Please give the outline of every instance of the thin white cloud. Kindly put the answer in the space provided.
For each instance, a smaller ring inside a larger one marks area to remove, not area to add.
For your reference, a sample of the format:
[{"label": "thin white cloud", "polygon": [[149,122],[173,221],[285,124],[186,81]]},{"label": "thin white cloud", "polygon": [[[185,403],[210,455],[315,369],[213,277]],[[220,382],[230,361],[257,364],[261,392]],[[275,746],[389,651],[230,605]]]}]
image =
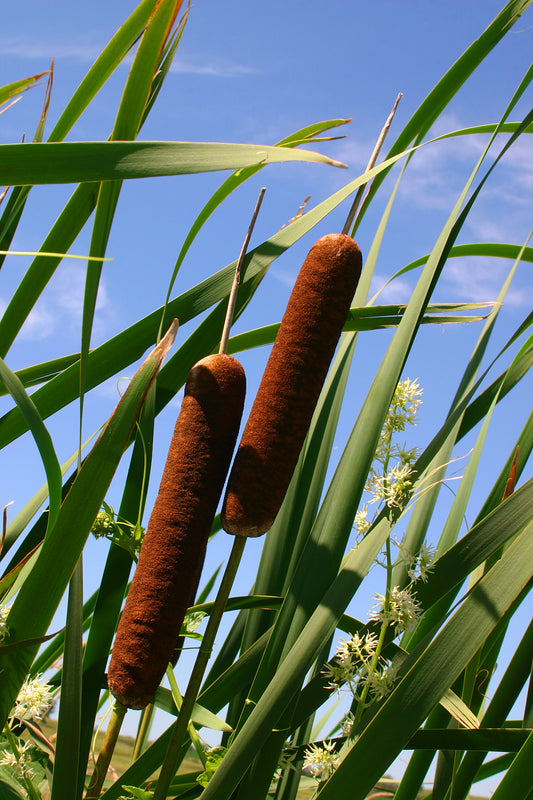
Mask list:
[{"label": "thin white cloud", "polygon": [[384,287],[376,299],[375,303],[379,305],[390,304],[403,304],[408,302],[412,293],[412,285],[407,281],[401,278],[397,278],[389,284],[385,286],[384,285],[388,278],[379,274],[374,274],[371,284],[370,293],[371,298],[383,285]]},{"label": "thin white cloud", "polygon": [[[466,181],[488,141],[488,134],[461,136],[429,143],[419,148],[412,157],[400,184],[399,195],[414,205],[436,210],[450,210],[464,187]],[[530,192],[533,186],[533,151],[529,134],[524,136],[507,151],[483,190],[482,197],[491,198],[530,208],[531,200]],[[371,141],[351,141],[339,146],[339,157],[355,169],[364,170],[373,145]],[[442,116],[426,138],[427,141],[467,126],[451,114]],[[493,146],[493,155],[497,153],[504,140],[503,134]]]},{"label": "thin white cloud", "polygon": [[[479,302],[496,300],[511,265],[510,261],[503,261],[495,259],[475,258],[450,258],[445,266],[440,285],[440,294],[446,295],[446,299],[451,301],[455,300]],[[505,297],[505,305],[516,307],[530,307],[533,303],[533,290],[516,284],[520,276],[519,272]]]},{"label": "thin white cloud", "polygon": [[59,320],[57,315],[52,307],[47,304],[40,303],[30,313],[19,335],[21,339],[35,341],[50,337],[56,332]]},{"label": "thin white cloud", "polygon": [[25,38],[17,38],[10,41],[1,41],[0,46],[0,54],[27,59],[35,59],[68,58],[83,62],[93,61],[101,51],[99,45],[72,41],[68,42],[63,41],[59,42],[36,40]]},{"label": "thin white cloud", "polygon": [[292,289],[296,280],[298,272],[292,271],[288,272],[278,268],[273,268],[268,272],[272,277],[284,285]]},{"label": "thin white cloud", "polygon": [[[61,276],[57,275],[47,288],[30,313],[19,334],[21,340],[32,341],[58,336],[67,339],[71,336],[79,338],[80,323],[82,316],[85,279],[85,270],[76,266],[62,272]],[[93,334],[95,340],[100,339],[106,327],[105,311],[109,305],[105,281],[101,281],[96,306]]]},{"label": "thin white cloud", "polygon": [[177,58],[174,61],[169,71],[176,73],[211,76],[221,78],[235,78],[258,74],[258,70],[248,66],[236,63],[222,62],[211,63],[205,62],[195,63]]},{"label": "thin white cloud", "polygon": [[[50,61],[53,56],[56,60],[65,59],[71,59],[83,63],[93,62],[99,55],[106,43],[98,44],[78,40],[64,41],[47,41],[19,37],[0,43],[0,54],[19,58]],[[257,74],[257,70],[246,65],[228,61],[198,61],[194,62],[177,57],[169,70],[174,73],[210,76],[220,78],[238,78],[253,74]],[[132,63],[132,55],[123,60],[122,64],[128,66]]]}]

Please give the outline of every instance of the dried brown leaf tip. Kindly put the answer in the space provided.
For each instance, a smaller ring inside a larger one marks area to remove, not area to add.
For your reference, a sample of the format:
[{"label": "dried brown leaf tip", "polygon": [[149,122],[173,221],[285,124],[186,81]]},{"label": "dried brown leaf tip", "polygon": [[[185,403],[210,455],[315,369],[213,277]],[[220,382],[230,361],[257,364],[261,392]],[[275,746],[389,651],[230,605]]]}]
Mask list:
[{"label": "dried brown leaf tip", "polygon": [[295,468],[323,384],[355,292],[362,268],[362,257],[359,248],[352,238],[344,234],[328,234],[317,241],[308,254],[295,283],[232,467],[222,514],[223,528],[233,534],[243,536],[259,536],[270,528],[279,510]]},{"label": "dried brown leaf tip", "polygon": [[517,476],[517,472],[519,453],[519,447],[517,446],[513,459],[511,466],[510,473],[507,481],[506,486],[504,491],[503,500],[507,499],[514,491],[516,483]]}]

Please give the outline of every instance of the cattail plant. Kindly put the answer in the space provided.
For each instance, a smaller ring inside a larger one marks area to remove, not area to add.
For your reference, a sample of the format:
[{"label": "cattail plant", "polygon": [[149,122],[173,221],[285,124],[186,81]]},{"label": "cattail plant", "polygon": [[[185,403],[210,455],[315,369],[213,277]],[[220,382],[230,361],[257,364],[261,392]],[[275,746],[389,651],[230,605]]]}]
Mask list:
[{"label": "cattail plant", "polygon": [[232,458],[244,405],[246,381],[242,365],[226,352],[245,253],[264,194],[264,188],[260,194],[236,267],[230,294],[218,353],[205,357],[192,367],[187,380],[181,410],[177,420],[159,490],[143,542],[138,564],[118,627],[108,672],[108,687],[115,697],[124,707],[143,708],[151,701],[170,661],[176,663],[181,627],[188,607],[193,602],[203,565],[208,538]]},{"label": "cattail plant", "polygon": [[[0,86],[4,141],[0,147],[0,263],[3,267],[0,303],[0,449],[4,514],[0,540],[0,796],[58,800],[118,800],[127,796],[212,800],[294,800],[315,790],[315,800],[361,799],[393,788],[383,777],[393,773],[395,800],[413,800],[422,795],[462,800],[498,784],[492,800],[524,800],[531,795],[533,624],[529,607],[533,577],[533,449],[531,316],[515,304],[528,296],[528,267],[533,263],[526,144],[533,120],[527,98],[533,79],[527,35],[533,0],[504,0],[492,22],[481,10],[468,21],[476,36],[462,54],[457,48],[469,33],[458,25],[418,41],[421,51],[437,42],[455,59],[415,108],[412,78],[397,87],[396,50],[391,48],[389,92],[405,91],[405,119],[385,157],[358,168],[331,194],[303,208],[281,229],[292,190],[304,198],[311,184],[276,183],[262,237],[247,259],[238,299],[244,330],[220,353],[220,303],[226,301],[234,269],[218,259],[227,247],[232,217],[258,176],[280,171],[274,162],[341,163],[312,149],[332,139],[347,119],[298,122],[278,144],[168,141],[165,112],[153,121],[164,142],[140,133],[161,101],[177,102],[171,66],[189,13],[171,30],[181,0],[138,0],[54,121],[66,81],[49,81],[33,130],[25,123],[8,143],[15,117],[40,91],[24,92],[39,76]],[[231,359],[269,343],[274,350],[235,464],[224,508],[226,563],[206,587],[218,586],[213,601],[192,610],[207,614],[193,667],[169,670],[180,650],[183,615],[194,599],[212,523],[233,446],[244,389],[243,371]],[[401,375],[417,373],[425,387],[426,420],[420,431],[420,452],[379,447],[385,419]],[[257,329],[253,310],[268,303],[262,280],[274,263],[306,237],[315,243],[319,229],[335,231],[312,248],[274,345],[275,307],[265,309],[270,325]],[[118,635],[117,628],[146,505],[146,488],[162,455],[150,447],[161,410],[184,392],[173,445]],[[98,388],[129,372],[160,335],[157,325],[179,318],[189,335],[161,371],[157,392],[147,394],[171,341],[148,357],[93,446],[79,444],[109,416]],[[80,241],[90,241],[80,325],[42,326],[40,321],[73,277],[70,260]],[[156,277],[139,255],[143,243],[158,250],[165,213],[184,208],[171,238],[180,248],[162,303],[155,302],[166,261],[159,260]],[[113,753],[128,705],[141,706],[154,696],[141,717],[131,763]],[[197,195],[191,173],[231,170],[187,226]],[[94,335],[101,278],[116,298],[117,315]],[[115,637],[108,682],[116,694],[102,744],[93,739],[108,692],[102,692]],[[366,54],[359,48],[341,49],[336,76],[356,75]],[[245,83],[263,130],[272,129],[262,89],[251,77]],[[121,537],[102,519],[106,541],[87,539],[102,503],[121,527]],[[280,102],[301,88],[301,69],[288,67]],[[376,583],[376,562],[387,568],[371,618],[362,617]],[[330,105],[347,109],[342,80],[327,81]],[[426,193],[419,215],[420,173],[435,183],[435,217]],[[227,121],[242,135],[244,118],[223,92]],[[217,116],[206,82],[195,82],[195,99]],[[329,713],[343,691],[351,710],[340,725]],[[460,113],[477,94],[484,99],[482,119]],[[57,701],[58,718],[39,719],[49,691]],[[372,289],[381,278],[387,291],[406,292],[404,306]],[[365,266],[354,295],[361,258],[353,239],[365,244]],[[142,178],[133,220],[127,198]],[[448,488],[460,458],[462,476],[453,495]],[[376,499],[376,516],[364,504],[366,486]],[[190,94],[184,86],[178,100],[184,120]],[[73,434],[72,404],[79,400],[79,427]],[[36,248],[31,259],[16,250],[26,241]],[[257,43],[268,42],[268,25],[257,27]],[[344,227],[340,218],[343,203],[353,203]],[[166,668],[170,689],[155,689]],[[324,51],[321,63],[335,66],[335,54]],[[103,129],[99,111],[114,113]],[[105,266],[110,255],[127,269]],[[211,254],[203,261],[201,233]],[[125,283],[137,286],[132,304]],[[189,760],[191,743],[201,763]],[[39,349],[28,335],[38,331]]]},{"label": "cattail plant", "polygon": [[343,234],[328,234],[318,240],[307,255],[293,289],[237,452],[230,476],[222,513],[223,528],[228,532],[240,536],[260,536],[270,528],[282,503],[295,467],[324,381],[350,307],[361,272],[362,260],[360,249],[350,236]]},{"label": "cattail plant", "polygon": [[193,599],[202,567],[208,538],[237,437],[245,395],[245,377],[243,368],[234,357],[217,353],[202,359],[190,370],[180,413],[177,420],[159,490],[143,542],[136,570],[117,631],[108,673],[108,688],[121,704],[131,708],[143,708],[150,702],[173,655],[186,611]]}]

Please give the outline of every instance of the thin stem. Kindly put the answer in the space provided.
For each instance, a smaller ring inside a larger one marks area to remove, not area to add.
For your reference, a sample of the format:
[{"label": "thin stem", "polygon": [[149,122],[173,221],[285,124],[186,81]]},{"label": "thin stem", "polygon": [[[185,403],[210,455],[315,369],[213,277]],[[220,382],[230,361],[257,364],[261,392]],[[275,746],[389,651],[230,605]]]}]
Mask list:
[{"label": "thin stem", "polygon": [[[192,718],[188,725],[188,733],[198,757],[205,768],[206,764],[206,756],[200,737],[192,720]],[[169,682],[173,699],[179,713],[180,712],[183,704],[183,697],[182,697],[171,665],[169,664],[166,672]]]},{"label": "thin stem", "polygon": [[102,742],[99,755],[86,793],[85,800],[98,800],[116,744],[127,708],[115,700],[107,729]]},{"label": "thin stem", "polygon": [[155,705],[152,702],[143,709],[140,722],[138,728],[135,744],[131,759],[131,763],[133,763],[140,757],[146,746],[146,744],[155,712]]},{"label": "thin stem", "polygon": [[247,537],[234,537],[234,543],[206,629],[184,697],[180,713],[176,721],[152,800],[165,800],[172,780],[176,772],[180,750],[185,740],[192,711],[197,698],[204,675],[212,650],[215,638],[243,552]]},{"label": "thin stem", "polygon": [[[394,104],[393,108],[388,117],[381,131],[366,168],[366,172],[370,170],[375,165],[376,161],[395,114],[397,107],[402,96],[402,93],[399,93]],[[342,233],[348,234],[351,229],[365,189],[366,183],[358,189],[351,208],[346,220]]]},{"label": "thin stem", "polygon": [[239,255],[228,300],[228,304],[219,349],[220,354],[226,354],[230,331],[233,320],[242,267],[251,236],[262,202],[266,188],[262,187],[260,191],[249,227]]},{"label": "thin stem", "polygon": [[[390,604],[392,565],[390,542],[390,536],[386,541],[386,558],[387,562],[386,567],[387,574],[384,605],[384,619],[381,626],[378,641],[369,667],[368,674],[372,676],[377,669],[383,648],[385,644],[386,635],[389,627],[387,616]],[[369,682],[365,684],[358,700],[356,713],[354,717],[353,728],[355,729],[360,721],[364,711],[367,707],[366,702],[370,688]]]}]

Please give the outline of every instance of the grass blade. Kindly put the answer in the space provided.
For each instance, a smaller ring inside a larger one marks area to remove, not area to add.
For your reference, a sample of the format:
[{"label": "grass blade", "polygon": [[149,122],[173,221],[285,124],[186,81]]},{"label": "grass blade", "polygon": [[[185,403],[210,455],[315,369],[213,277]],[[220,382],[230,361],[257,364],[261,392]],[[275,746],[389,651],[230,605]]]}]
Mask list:
[{"label": "grass blade", "polygon": [[38,448],[46,474],[50,501],[50,506],[48,517],[47,531],[52,530],[57,518],[61,501],[61,470],[51,438],[34,404],[24,389],[20,380],[7,366],[4,361],[0,358],[0,377],[4,385],[12,396],[25,419]]}]

